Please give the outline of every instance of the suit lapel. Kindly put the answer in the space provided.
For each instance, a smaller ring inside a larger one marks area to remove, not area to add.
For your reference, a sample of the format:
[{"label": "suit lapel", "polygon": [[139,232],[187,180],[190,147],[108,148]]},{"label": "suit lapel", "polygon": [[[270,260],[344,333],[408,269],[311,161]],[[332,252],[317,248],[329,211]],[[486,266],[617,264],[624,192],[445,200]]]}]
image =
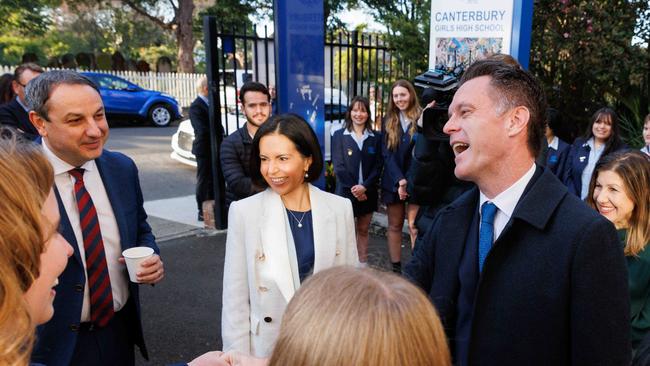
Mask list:
[{"label": "suit lapel", "polygon": [[113,211],[119,231],[120,237],[120,245],[123,249],[127,249],[123,247],[125,238],[127,238],[127,224],[124,217],[124,211],[119,193],[120,184],[126,183],[114,178],[119,175],[119,168],[114,166],[107,157],[105,151],[100,157],[95,160],[97,167]]},{"label": "suit lapel", "polygon": [[263,212],[261,226],[261,241],[264,253],[266,254],[270,268],[270,273],[285,299],[289,301],[295,292],[288,249],[288,240],[286,230],[285,214],[283,205],[280,196],[268,188],[264,193],[262,203]]},{"label": "suit lapel", "polygon": [[436,240],[439,251],[436,255],[435,272],[434,278],[447,281],[446,277],[450,276],[455,279],[457,285],[458,281],[457,273],[461,258],[466,246],[471,229],[473,217],[477,210],[478,194],[478,189],[474,188],[469,192],[461,197],[460,201],[450,204],[454,206],[449,208],[447,212],[443,212],[444,218],[444,222],[448,224],[448,229],[442,231],[440,237]]},{"label": "suit lapel", "polygon": [[74,254],[73,255],[80,265],[83,266],[83,262],[81,258],[77,240],[73,230],[66,210],[64,206],[56,185],[53,185],[54,190],[60,215],[60,225],[62,229],[61,235],[70,243],[74,250]]},{"label": "suit lapel", "polygon": [[314,274],[323,269],[331,267],[334,263],[336,252],[336,240],[340,234],[336,231],[336,226],[334,222],[333,211],[328,205],[323,193],[317,188],[309,184],[314,240]]}]

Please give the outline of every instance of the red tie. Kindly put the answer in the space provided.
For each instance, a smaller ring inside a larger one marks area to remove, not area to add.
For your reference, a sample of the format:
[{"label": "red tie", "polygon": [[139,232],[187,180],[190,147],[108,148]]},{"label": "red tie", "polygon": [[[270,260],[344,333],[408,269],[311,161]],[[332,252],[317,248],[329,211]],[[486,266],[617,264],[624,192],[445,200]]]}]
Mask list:
[{"label": "red tie", "polygon": [[97,327],[103,327],[110,321],[114,314],[112,292],[109,274],[105,255],[103,242],[97,215],[95,207],[89,194],[85,187],[83,179],[84,169],[78,168],[69,171],[69,174],[75,178],[74,188],[80,219],[80,224],[82,232],[85,252],[87,276],[90,293],[91,320]]}]

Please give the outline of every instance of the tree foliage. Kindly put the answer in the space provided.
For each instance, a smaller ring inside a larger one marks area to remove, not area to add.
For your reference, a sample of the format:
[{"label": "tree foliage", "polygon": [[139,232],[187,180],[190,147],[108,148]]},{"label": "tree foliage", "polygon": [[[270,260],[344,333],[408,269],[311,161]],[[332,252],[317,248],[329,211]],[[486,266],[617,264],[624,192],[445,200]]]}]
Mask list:
[{"label": "tree foliage", "polygon": [[545,86],[549,104],[560,110],[571,128],[566,133],[572,137],[583,132],[590,114],[603,105],[621,106],[621,101],[629,91],[641,85],[648,72],[648,57],[647,50],[633,44],[633,38],[640,30],[636,25],[638,16],[648,4],[644,1],[607,0],[573,1],[565,0],[539,0],[535,6],[530,68]]}]

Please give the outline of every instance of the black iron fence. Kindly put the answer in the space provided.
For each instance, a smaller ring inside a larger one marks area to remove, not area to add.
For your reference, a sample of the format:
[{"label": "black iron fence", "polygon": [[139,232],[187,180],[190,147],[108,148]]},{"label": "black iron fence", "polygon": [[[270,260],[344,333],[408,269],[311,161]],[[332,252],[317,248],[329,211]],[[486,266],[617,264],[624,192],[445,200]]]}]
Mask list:
[{"label": "black iron fence", "polygon": [[[395,56],[394,51],[380,35],[351,31],[339,30],[327,33],[324,40],[325,64],[325,98],[326,118],[337,119],[342,118],[352,97],[362,95],[369,98],[371,106],[371,117],[377,122],[375,126],[379,128],[379,122],[383,116],[391,83],[405,74],[405,63],[399,62]],[[231,133],[245,122],[238,101],[238,91],[243,83],[250,80],[258,81],[268,86],[274,86],[283,81],[276,79],[274,47],[273,35],[268,27],[259,28],[255,25],[240,29],[226,29],[217,27],[216,35],[218,48],[219,92],[220,102],[217,109],[221,113],[222,121],[227,134]]]}]

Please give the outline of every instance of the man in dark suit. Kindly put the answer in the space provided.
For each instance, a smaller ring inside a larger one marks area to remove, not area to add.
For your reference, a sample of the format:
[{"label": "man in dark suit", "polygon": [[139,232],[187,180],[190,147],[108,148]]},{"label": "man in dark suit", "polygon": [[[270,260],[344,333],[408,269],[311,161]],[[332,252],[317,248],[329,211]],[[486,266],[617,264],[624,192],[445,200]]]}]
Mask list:
[{"label": "man in dark suit", "polygon": [[533,163],[541,147],[546,106],[543,90],[530,73],[495,60],[480,60],[468,68],[449,108],[449,119],[444,128],[455,154],[455,175],[460,179],[473,182],[478,186],[467,192],[441,211],[415,250],[411,261],[405,268],[405,275],[428,292],[441,318],[457,365],[628,365],[631,354],[629,340],[629,305],[625,259],[613,225],[568,192],[552,173]]},{"label": "man in dark suit", "polygon": [[143,199],[136,166],[132,160],[124,155],[103,149],[109,133],[103,104],[97,87],[88,79],[70,70],[46,72],[32,81],[26,91],[31,120],[42,137],[43,150],[54,168],[55,190],[61,216],[60,232],[75,250],[60,278],[54,303],[55,314],[51,321],[38,328],[37,341],[32,356],[32,361],[50,366],[65,365],[134,365],[134,345],[138,345],[143,356],[147,358],[141,323],[138,284],[130,282],[121,253],[128,248],[140,246],[152,248],[155,254],[144,261],[137,275],[139,284],[155,284],[164,277],[163,265],[143,207]]},{"label": "man in dark suit", "polygon": [[26,63],[17,67],[14,72],[14,79],[12,82],[12,87],[16,96],[12,101],[0,106],[0,125],[10,126],[16,128],[20,131],[28,138],[32,140],[38,137],[38,132],[29,119],[29,109],[26,102],[25,95],[25,88],[30,81],[42,73],[43,69],[39,65],[32,63]]},{"label": "man in dark suit", "polygon": [[247,197],[261,191],[261,187],[255,185],[251,180],[250,163],[250,157],[253,139],[260,126],[268,120],[271,114],[271,96],[266,86],[257,82],[246,82],[240,90],[239,97],[242,106],[242,110],[247,120],[246,124],[225,138],[221,146],[221,161],[222,169],[226,183],[226,204],[228,208],[230,203]]},{"label": "man in dark suit", "polygon": [[[213,182],[213,169],[210,139],[208,99],[208,82],[207,77],[203,76],[198,82],[197,87],[198,96],[192,103],[189,110],[190,119],[194,132],[194,139],[192,147],[192,152],[197,160],[197,174],[196,197],[198,212],[198,220],[203,222],[203,216],[202,205],[203,201],[214,199]],[[217,134],[223,134],[223,129],[219,124]]]}]

